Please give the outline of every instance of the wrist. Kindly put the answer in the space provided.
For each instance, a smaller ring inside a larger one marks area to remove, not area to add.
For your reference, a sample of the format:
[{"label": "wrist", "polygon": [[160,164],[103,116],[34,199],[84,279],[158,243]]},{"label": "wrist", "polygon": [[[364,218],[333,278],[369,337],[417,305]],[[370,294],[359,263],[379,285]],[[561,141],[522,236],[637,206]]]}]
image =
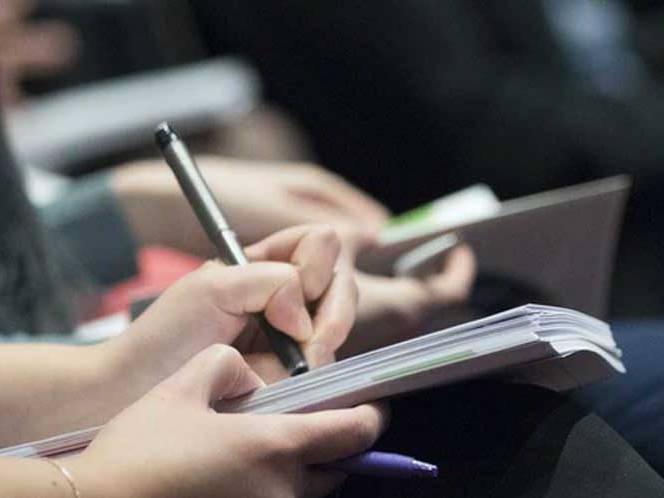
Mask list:
[{"label": "wrist", "polygon": [[[127,406],[133,403],[139,399],[167,376],[161,373],[159,361],[154,361],[144,347],[136,343],[136,338],[128,337],[132,332],[128,331],[119,336],[95,346],[98,366],[96,381],[100,386],[104,386],[105,397],[114,408],[109,419]],[[140,350],[144,351],[141,355],[137,354]]]}]

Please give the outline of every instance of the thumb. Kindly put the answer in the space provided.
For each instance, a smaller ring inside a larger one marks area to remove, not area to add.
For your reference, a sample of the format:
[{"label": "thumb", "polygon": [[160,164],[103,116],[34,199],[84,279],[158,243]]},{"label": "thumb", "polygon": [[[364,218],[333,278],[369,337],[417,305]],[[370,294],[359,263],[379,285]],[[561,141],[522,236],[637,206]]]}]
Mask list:
[{"label": "thumb", "polygon": [[245,395],[265,385],[258,375],[252,370],[238,351],[230,346],[215,344],[200,352],[190,360],[178,371],[163,382],[160,388],[211,407],[219,399],[231,399]]}]

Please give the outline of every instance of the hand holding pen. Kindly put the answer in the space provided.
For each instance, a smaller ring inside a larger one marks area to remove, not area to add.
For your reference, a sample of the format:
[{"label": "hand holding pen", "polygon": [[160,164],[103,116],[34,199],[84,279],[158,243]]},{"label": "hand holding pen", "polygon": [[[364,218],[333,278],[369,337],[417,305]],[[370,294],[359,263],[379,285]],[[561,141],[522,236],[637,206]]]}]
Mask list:
[{"label": "hand holding pen", "polygon": [[[252,261],[282,261],[291,265],[296,270],[304,296],[300,296],[306,303],[315,303],[311,317],[306,318],[312,322],[313,333],[311,339],[298,344],[288,336],[275,328],[275,321],[263,315],[257,316],[257,320],[269,341],[272,350],[291,374],[301,373],[307,369],[306,358],[317,366],[334,360],[334,353],[345,340],[354,322],[357,302],[357,292],[351,268],[337,268],[337,261],[341,249],[339,240],[331,228],[309,226],[292,228],[278,233],[249,248],[248,255]],[[186,146],[169,124],[161,124],[156,131],[157,142],[206,233],[216,249],[221,259],[230,264],[246,265],[248,261],[218,204]],[[249,203],[253,192],[247,192],[247,198]],[[284,289],[274,289],[276,294]],[[323,267],[328,273],[322,272]]]}]

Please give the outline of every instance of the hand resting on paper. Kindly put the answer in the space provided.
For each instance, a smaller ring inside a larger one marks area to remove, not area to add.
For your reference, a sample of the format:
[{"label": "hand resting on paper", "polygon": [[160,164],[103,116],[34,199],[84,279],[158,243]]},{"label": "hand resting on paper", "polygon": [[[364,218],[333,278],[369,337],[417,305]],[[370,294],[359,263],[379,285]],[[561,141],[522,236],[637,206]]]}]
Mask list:
[{"label": "hand resting on paper", "polygon": [[[167,498],[180,497],[213,498],[222,495],[226,498],[321,498],[331,492],[344,478],[343,474],[322,469],[320,465],[360,453],[372,446],[386,425],[386,412],[380,405],[364,405],[351,409],[296,415],[217,414],[211,407],[220,398],[228,399],[246,394],[261,386],[263,382],[248,366],[238,351],[226,345],[214,345],[197,354],[180,369],[110,421],[80,455],[57,460],[62,472],[52,464],[41,459],[19,458],[0,458],[0,496],[18,498],[62,498],[81,495],[86,498]],[[23,418],[49,418],[28,411]],[[19,410],[21,406],[9,404],[10,412]],[[85,399],[82,403],[94,403],[94,399]]]},{"label": "hand resting on paper", "polygon": [[372,446],[384,428],[386,421],[384,411],[376,405],[365,405],[351,409],[300,415],[217,414],[210,408],[216,400],[244,395],[261,386],[262,382],[234,349],[217,344],[198,354],[182,368],[109,423],[83,454],[62,462],[73,476],[82,496],[111,498],[132,496],[141,497],[218,497],[233,498],[324,497],[340,484],[344,476],[336,472],[322,470],[314,465],[330,462],[362,452]]},{"label": "hand resting on paper", "polygon": [[446,313],[450,308],[464,303],[468,298],[472,289],[476,274],[476,262],[472,250],[467,246],[463,245],[453,250],[443,261],[441,272],[422,280],[411,278],[391,278],[358,272],[356,276],[360,294],[357,321],[347,340],[339,351],[339,357],[351,356],[412,338],[425,331],[423,327],[431,317]]}]

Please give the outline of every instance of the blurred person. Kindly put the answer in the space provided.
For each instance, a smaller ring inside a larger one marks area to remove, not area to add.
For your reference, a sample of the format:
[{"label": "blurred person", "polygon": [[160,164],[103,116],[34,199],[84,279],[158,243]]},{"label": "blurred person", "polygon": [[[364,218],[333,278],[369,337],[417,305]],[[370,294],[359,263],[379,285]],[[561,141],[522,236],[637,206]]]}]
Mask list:
[{"label": "blurred person", "polygon": [[650,77],[632,44],[629,14],[618,1],[495,0],[475,3],[461,0],[411,2],[369,1],[360,5],[334,2],[278,1],[269,2],[189,0],[212,53],[239,52],[255,64],[264,79],[268,98],[291,112],[312,138],[314,150],[321,162],[396,211],[403,211],[475,182],[488,182],[503,199],[619,173],[635,174],[635,195],[627,213],[626,234],[620,251],[612,309],[620,315],[656,314],[664,307],[664,294],[650,292],[664,277],[661,248],[664,244],[661,218],[651,215],[662,210],[663,125],[658,117],[664,107],[664,92]]},{"label": "blurred person", "polygon": [[0,6],[0,103],[7,105],[16,105],[22,99],[21,82],[28,77],[43,77],[63,71],[75,61],[78,41],[74,30],[62,21],[50,21],[30,22],[29,15],[35,4],[35,0],[3,0]]}]

